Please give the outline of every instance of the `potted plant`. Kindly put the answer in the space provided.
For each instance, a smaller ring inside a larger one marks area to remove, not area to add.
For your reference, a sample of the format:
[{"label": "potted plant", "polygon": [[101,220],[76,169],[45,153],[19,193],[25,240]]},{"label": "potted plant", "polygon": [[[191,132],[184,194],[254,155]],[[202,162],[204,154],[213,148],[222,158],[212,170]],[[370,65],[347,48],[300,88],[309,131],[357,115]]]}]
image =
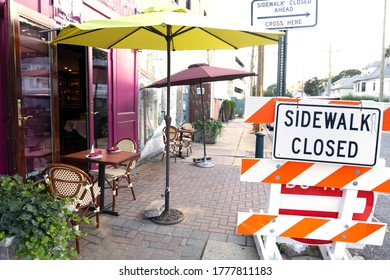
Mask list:
[{"label": "potted plant", "polygon": [[[222,133],[223,129],[223,125],[221,121],[219,120],[214,119],[210,118],[212,119],[205,120],[205,130],[206,134],[205,143],[210,144],[215,144],[217,139]],[[203,121],[199,120],[197,120],[193,122],[194,128],[196,130],[194,134],[194,142],[203,142]]]},{"label": "potted plant", "polygon": [[0,241],[4,248],[7,242],[12,243],[15,248],[15,255],[11,258],[22,259],[66,259],[77,258],[77,254],[76,250],[68,245],[68,241],[74,239],[74,234],[71,228],[68,226],[66,217],[73,214],[65,207],[66,199],[57,199],[46,191],[43,184],[35,184],[31,181],[24,182],[20,176],[0,175]]}]

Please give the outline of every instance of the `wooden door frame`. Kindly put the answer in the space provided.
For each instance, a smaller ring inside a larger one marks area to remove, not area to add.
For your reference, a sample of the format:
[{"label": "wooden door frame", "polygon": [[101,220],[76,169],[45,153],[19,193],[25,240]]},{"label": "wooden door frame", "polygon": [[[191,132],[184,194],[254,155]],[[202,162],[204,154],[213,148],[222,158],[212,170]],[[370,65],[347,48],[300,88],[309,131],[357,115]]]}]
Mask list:
[{"label": "wooden door frame", "polygon": [[[8,66],[9,72],[8,93],[8,108],[10,108],[9,121],[9,128],[8,146],[10,150],[9,162],[10,166],[9,169],[11,173],[20,175],[25,178],[26,174],[24,147],[24,137],[23,126],[18,126],[18,115],[17,100],[22,98],[21,61],[20,23],[19,18],[21,16],[31,21],[40,25],[45,26],[49,29],[56,26],[55,22],[49,18],[14,1],[6,1],[8,17],[9,18],[8,27]],[[58,75],[56,50],[56,46],[49,46],[50,68],[50,72],[51,106],[52,110],[51,123],[53,141],[52,146],[54,156],[53,160],[56,161],[59,157],[59,136],[58,113]]]}]

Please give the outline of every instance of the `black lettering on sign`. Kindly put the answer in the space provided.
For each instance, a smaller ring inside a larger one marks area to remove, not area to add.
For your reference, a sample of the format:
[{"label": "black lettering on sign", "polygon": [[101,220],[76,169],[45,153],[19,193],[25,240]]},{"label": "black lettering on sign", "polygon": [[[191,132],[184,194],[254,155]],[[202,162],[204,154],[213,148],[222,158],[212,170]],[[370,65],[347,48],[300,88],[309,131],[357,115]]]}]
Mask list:
[{"label": "black lettering on sign", "polygon": [[285,114],[285,120],[284,122],[285,126],[290,127],[314,128],[321,129],[337,130],[352,131],[363,131],[370,132],[371,130],[370,126],[372,123],[374,118],[373,114],[362,114],[359,120],[359,115],[354,113],[313,111],[301,110],[294,111],[292,110],[287,110]]},{"label": "black lettering on sign", "polygon": [[320,156],[325,155],[329,157],[335,156],[339,158],[353,158],[357,156],[359,150],[357,142],[353,141],[340,140],[336,141],[331,139],[326,140],[322,139],[315,139],[314,141],[309,138],[304,138],[294,137],[291,143],[291,150],[294,154],[299,155],[311,155]]}]

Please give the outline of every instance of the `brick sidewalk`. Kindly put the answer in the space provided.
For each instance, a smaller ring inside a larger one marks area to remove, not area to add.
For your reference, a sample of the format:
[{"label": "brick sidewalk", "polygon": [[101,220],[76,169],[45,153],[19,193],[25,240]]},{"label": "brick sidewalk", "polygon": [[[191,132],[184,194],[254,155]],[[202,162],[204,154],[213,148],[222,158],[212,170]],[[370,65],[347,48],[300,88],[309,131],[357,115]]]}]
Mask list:
[{"label": "brick sidewalk", "polygon": [[[241,120],[235,120],[225,126],[224,133],[215,145],[207,145],[207,155],[211,156],[215,166],[211,168],[204,168],[196,167],[192,162],[192,158],[203,154],[203,146],[198,143],[194,143],[193,155],[185,159],[178,159],[176,163],[171,158],[170,167],[170,208],[182,211],[185,215],[185,219],[180,223],[173,225],[158,225],[143,217],[143,211],[153,200],[160,199],[165,189],[165,160],[161,162],[161,155],[147,161],[136,167],[133,178],[137,200],[133,200],[130,191],[122,188],[117,200],[118,217],[101,214],[101,226],[98,230],[92,225],[84,225],[80,228],[87,231],[88,235],[81,238],[81,259],[97,260],[134,259],[140,260],[151,259],[182,259],[197,260],[201,259],[208,240],[212,240],[254,247],[253,237],[236,234],[236,217],[238,211],[265,209],[266,205],[266,188],[260,184],[256,183],[240,182],[240,158],[254,156],[255,137],[250,125],[245,123]],[[111,197],[106,197],[109,202]]]}]

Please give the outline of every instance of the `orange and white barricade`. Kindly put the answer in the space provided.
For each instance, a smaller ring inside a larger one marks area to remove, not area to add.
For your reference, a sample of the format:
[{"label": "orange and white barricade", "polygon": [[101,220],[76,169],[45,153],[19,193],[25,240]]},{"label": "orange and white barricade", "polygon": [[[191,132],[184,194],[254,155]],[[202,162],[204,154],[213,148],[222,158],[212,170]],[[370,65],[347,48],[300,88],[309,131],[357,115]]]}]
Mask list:
[{"label": "orange and white barricade", "polygon": [[[262,259],[282,259],[276,243],[300,243],[320,246],[324,259],[347,259],[346,248],[361,248],[367,244],[381,246],[383,241],[387,224],[372,222],[376,199],[378,192],[390,192],[390,168],[385,167],[385,160],[374,155],[375,164],[360,165],[360,163],[351,165],[334,162],[325,163],[317,158],[302,161],[296,160],[264,159],[250,158],[242,160],[241,173],[241,181],[264,183],[270,185],[266,211],[262,210],[258,212],[239,212],[237,218],[237,233],[254,236],[258,252]],[[379,135],[378,128],[384,130],[390,130],[390,105],[376,102],[361,102],[334,100],[315,100],[284,98],[273,98],[251,97],[246,102],[246,122],[271,123],[277,118],[275,108],[281,101],[284,105],[293,102],[300,104],[319,104],[317,111],[330,109],[329,104],[354,107],[360,106],[368,112],[373,108],[378,108],[378,115],[381,119],[374,119],[377,128],[371,132]],[[315,113],[316,123],[315,129],[319,128],[321,113]],[[349,135],[345,133],[341,136],[350,135],[359,137],[359,131],[354,129]],[[338,133],[339,131],[327,129],[326,133]],[[381,137],[377,137],[375,141],[379,146]],[[375,127],[370,123],[366,122],[365,126]],[[351,115],[350,122],[354,121]],[[285,115],[286,119],[291,116]]]}]

